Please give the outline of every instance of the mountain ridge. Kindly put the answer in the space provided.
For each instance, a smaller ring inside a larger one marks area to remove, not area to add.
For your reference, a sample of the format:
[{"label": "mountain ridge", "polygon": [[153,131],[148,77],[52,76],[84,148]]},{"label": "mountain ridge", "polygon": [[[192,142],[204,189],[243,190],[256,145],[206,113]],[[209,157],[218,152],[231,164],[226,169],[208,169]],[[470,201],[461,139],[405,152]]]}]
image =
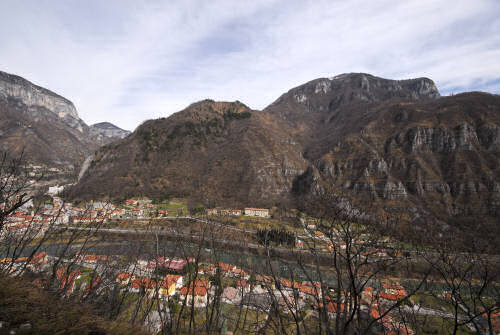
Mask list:
[{"label": "mountain ridge", "polygon": [[[479,206],[481,214],[493,218],[499,215],[500,172],[497,168],[500,136],[500,99],[488,94],[472,93],[442,98],[433,81],[427,78],[392,80],[356,73],[312,80],[289,90],[262,111],[251,110],[240,102],[231,103],[202,100],[167,118],[146,121],[127,138],[98,151],[95,159],[73,191],[72,198],[148,196],[156,197],[183,196],[208,206],[223,205],[231,206],[292,204],[309,195],[319,194],[329,189],[361,208],[368,208],[370,203],[377,204],[376,215],[385,215],[399,208],[407,208],[407,220],[414,221],[429,216],[440,222],[451,222],[461,216],[477,215]],[[246,117],[236,118],[235,110],[241,109]],[[458,210],[462,203],[471,203],[467,210]],[[113,164],[127,167],[118,174]],[[482,189],[488,190],[488,196],[479,196]],[[111,185],[121,185],[110,193]]]}]

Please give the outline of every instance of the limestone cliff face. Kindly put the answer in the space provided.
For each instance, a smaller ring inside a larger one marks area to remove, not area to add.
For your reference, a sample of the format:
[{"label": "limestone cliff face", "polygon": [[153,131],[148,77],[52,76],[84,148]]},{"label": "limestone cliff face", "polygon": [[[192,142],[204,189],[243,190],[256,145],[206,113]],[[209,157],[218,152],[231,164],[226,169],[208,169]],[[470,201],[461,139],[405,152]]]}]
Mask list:
[{"label": "limestone cliff face", "polygon": [[343,105],[359,102],[375,102],[382,101],[394,98],[403,98],[409,100],[422,100],[435,99],[440,97],[439,91],[433,81],[427,78],[421,78],[405,80],[393,80],[376,77],[368,74],[360,73],[348,73],[329,78],[322,78],[314,80],[292,89],[280,97],[270,106],[276,106],[282,103],[296,103],[321,111],[327,110],[332,111]]},{"label": "limestone cliff face", "polygon": [[500,152],[499,148],[500,100],[498,96],[481,93],[469,93],[432,101],[412,102],[388,102],[348,111],[359,115],[353,120],[358,126],[347,130],[340,136],[327,137],[323,139],[324,146],[304,174],[298,177],[294,184],[295,194],[320,193],[331,189],[361,206],[374,206],[379,210],[390,212],[406,212],[412,221],[424,217],[437,219],[442,222],[469,217],[485,216],[497,221],[499,213],[500,195],[498,186],[500,181]]},{"label": "limestone cliff face", "polygon": [[[349,115],[351,109],[395,99],[406,101],[419,101],[434,100],[440,97],[439,93],[433,81],[427,78],[421,78],[405,80],[392,80],[361,73],[347,73],[333,77],[316,79],[292,89],[280,96],[277,100],[263,110],[281,119],[284,127],[294,136],[295,140],[305,146],[305,156],[309,159],[316,159],[314,151],[322,147],[314,140],[326,138],[324,132],[332,132],[331,124],[342,125],[348,129],[357,125],[351,123],[352,115]],[[344,129],[335,129],[340,135]]]},{"label": "limestone cliff face", "polygon": [[412,152],[427,150],[435,152],[452,152],[458,149],[466,150],[470,150],[479,145],[479,142],[477,134],[473,127],[467,123],[463,123],[452,129],[449,130],[442,127],[434,128],[417,126],[409,129],[405,136],[404,143],[407,151]]},{"label": "limestone cliff face", "polygon": [[25,79],[21,77],[0,71],[0,97],[15,99],[19,101],[28,107],[42,107],[55,114],[67,124],[83,133],[86,126],[84,122],[79,118],[76,110],[72,102],[46,89],[33,84]]},{"label": "limestone cliff face", "polygon": [[73,173],[86,157],[92,153],[98,146],[89,135],[89,127],[80,119],[72,102],[44,88],[35,85],[23,78],[0,71],[0,145],[1,149],[15,155],[24,152],[27,159],[35,163],[42,163],[47,166],[62,168]]},{"label": "limestone cliff face", "polygon": [[29,160],[52,167],[61,167],[66,170],[71,170],[73,174],[77,173],[81,164],[99,147],[127,136],[130,132],[119,128],[107,122],[96,124],[90,127],[80,119],[72,102],[65,98],[47,89],[38,86],[21,77],[0,71],[0,146],[1,150],[17,154],[24,151]]}]

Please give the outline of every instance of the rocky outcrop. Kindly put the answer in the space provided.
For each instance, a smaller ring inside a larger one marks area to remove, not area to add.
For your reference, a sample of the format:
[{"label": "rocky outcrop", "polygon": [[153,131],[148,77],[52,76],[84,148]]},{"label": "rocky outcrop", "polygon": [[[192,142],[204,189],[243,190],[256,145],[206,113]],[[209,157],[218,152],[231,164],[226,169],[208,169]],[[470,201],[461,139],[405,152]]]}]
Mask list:
[{"label": "rocky outcrop", "polygon": [[[398,100],[348,109],[350,119],[357,127],[338,125],[339,119],[334,119],[330,126],[331,135],[326,130],[314,144],[323,147],[317,151],[317,158],[294,182],[294,190],[297,195],[311,193],[318,189],[332,190],[360,206],[373,206],[393,211],[400,207],[412,220],[433,218],[443,223],[481,216],[485,221],[498,219],[500,195],[498,188],[500,177],[499,127],[500,123],[500,98],[489,94],[471,93],[456,96],[418,102],[402,102]],[[348,114],[342,108],[339,113]],[[408,207],[416,210],[407,211]]]},{"label": "rocky outcrop", "polygon": [[6,99],[8,98],[17,100],[29,108],[36,107],[42,107],[58,116],[62,120],[70,126],[82,132],[86,130],[86,125],[78,116],[76,109],[72,102],[62,97],[51,91],[36,85],[21,77],[0,71],[0,97]]},{"label": "rocky outcrop", "polygon": [[24,152],[25,158],[34,163],[63,169],[67,177],[74,178],[82,162],[100,146],[122,137],[129,132],[105,123],[90,128],[79,117],[73,103],[67,99],[47,89],[38,86],[21,77],[0,71],[0,149],[15,155]]},{"label": "rocky outcrop", "polygon": [[478,138],[482,146],[489,150],[496,150],[496,151],[500,150],[500,127],[494,124],[484,124],[479,127],[478,132]]},{"label": "rocky outcrop", "polygon": [[66,121],[45,107],[35,105],[27,106],[19,100],[10,97],[6,98],[1,97],[0,102],[0,144],[1,150],[15,156],[20,155],[23,151],[25,159],[30,162],[56,168],[61,168],[71,174],[76,172],[75,168],[80,165],[83,161],[97,146],[88,136],[87,128],[83,128],[83,132],[69,125]]},{"label": "rocky outcrop", "polygon": [[[451,152],[457,150],[473,150],[474,146],[479,144],[477,133],[472,126],[466,123],[463,123],[453,129],[447,129],[443,127],[431,128],[417,126],[408,130],[403,141],[406,150],[413,152],[424,150],[429,150],[435,152]],[[485,140],[488,142],[494,142],[494,138],[490,138]]]},{"label": "rocky outcrop", "polygon": [[427,78],[421,78],[406,80],[393,80],[376,77],[368,74],[360,73],[348,73],[329,78],[322,78],[314,80],[292,89],[280,97],[272,104],[268,108],[274,109],[278,106],[285,104],[289,105],[298,104],[306,106],[308,110],[313,110],[322,112],[329,111],[333,111],[344,105],[356,103],[379,102],[395,98],[399,98],[407,100],[423,100],[436,99],[440,97],[439,91],[433,81]]}]

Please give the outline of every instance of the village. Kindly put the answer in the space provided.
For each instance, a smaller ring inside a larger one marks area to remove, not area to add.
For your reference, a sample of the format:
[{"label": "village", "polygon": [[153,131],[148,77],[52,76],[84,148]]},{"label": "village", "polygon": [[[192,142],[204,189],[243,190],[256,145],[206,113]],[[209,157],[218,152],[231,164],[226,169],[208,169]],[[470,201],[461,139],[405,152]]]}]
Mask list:
[{"label": "village", "polygon": [[[97,201],[92,201],[76,206],[71,203],[65,202],[59,197],[53,194],[60,190],[56,187],[50,187],[48,192],[49,198],[45,203],[36,205],[30,200],[14,212],[9,214],[5,219],[4,225],[6,229],[5,233],[23,234],[28,230],[35,232],[39,235],[43,235],[49,226],[58,225],[67,225],[115,223],[121,220],[146,220],[194,216],[202,214],[209,216],[224,216],[266,218],[270,218],[269,209],[256,208],[230,209],[214,208],[205,210],[201,213],[192,214],[184,204],[155,204],[149,199],[129,199],[120,204]],[[0,204],[0,209],[4,209],[4,204]]]},{"label": "village", "polygon": [[[117,287],[122,294],[146,298],[162,303],[166,310],[173,307],[171,303],[205,309],[218,294],[223,305],[243,306],[261,314],[262,319],[269,312],[275,300],[283,313],[300,311],[312,318],[318,318],[322,308],[333,318],[337,312],[349,313],[351,306],[344,302],[346,292],[336,292],[334,288],[317,281],[300,281],[249,272],[235,265],[219,262],[215,264],[199,263],[192,256],[185,259],[160,257],[149,260],[139,259],[133,264],[119,266],[118,256],[99,255],[83,253],[77,253],[71,258],[65,259],[63,263],[75,264],[70,272],[64,265],[56,270],[56,290],[67,297],[94,294]],[[375,319],[385,313],[387,306],[406,297],[408,293],[403,286],[397,282],[383,281],[374,286],[365,286],[361,295],[361,309]],[[27,269],[38,276],[33,282],[36,286],[45,287],[56,259],[45,252],[38,252],[29,259],[25,257],[14,259],[6,258],[0,259],[0,265],[13,276]],[[384,329],[402,334],[413,334],[413,331],[388,313],[379,322]],[[113,275],[106,275],[111,267]],[[414,306],[410,298],[408,306]]]},{"label": "village", "polygon": [[[181,202],[169,204],[155,204],[151,199],[128,199],[119,204],[97,201],[86,202],[77,206],[64,201],[49,191],[50,199],[41,205],[34,206],[33,201],[29,201],[14,212],[6,216],[2,233],[3,237],[23,236],[27,233],[32,238],[40,238],[50,229],[60,229],[64,227],[97,227],[106,228],[121,227],[125,222],[127,227],[139,228],[151,225],[161,226],[170,219],[194,219],[207,223],[216,223],[222,226],[221,221],[226,218],[237,218],[251,223],[243,225],[246,229],[237,228],[228,224],[226,219],[223,226],[245,233],[256,233],[255,227],[262,224],[269,229],[273,228],[278,220],[273,220],[269,209],[263,208],[254,208],[234,209],[216,208],[189,210],[186,205]],[[334,247],[334,243],[315,227],[314,223],[307,224],[301,219],[299,226],[294,229],[290,230],[294,235],[292,244],[281,246],[296,249],[304,249],[307,245],[307,241],[316,241],[316,248],[330,253]],[[389,249],[378,248],[365,251],[366,255],[385,257],[389,254],[401,257],[402,252]],[[338,246],[345,249],[345,242],[339,240]],[[356,242],[362,244],[363,239]],[[0,204],[1,210],[4,204]]]},{"label": "village", "polygon": [[[213,263],[190,257],[172,257],[158,256],[129,259],[120,255],[106,254],[95,254],[81,249],[71,254],[60,257],[41,251],[28,256],[0,259],[0,268],[14,276],[28,269],[35,277],[33,284],[45,288],[55,265],[56,281],[51,285],[65,296],[98,294],[104,290],[118,289],[122,295],[129,296],[133,299],[146,299],[158,302],[168,315],[173,305],[206,308],[215,297],[220,298],[221,303],[230,306],[244,307],[253,311],[256,318],[265,319],[267,313],[277,304],[282,313],[300,312],[312,319],[319,319],[321,313],[326,312],[333,319],[338,312],[348,315],[353,307],[348,292],[337,291],[336,286],[323,281],[291,278],[263,273],[220,261]],[[259,208],[228,209],[224,208],[213,208],[191,211],[182,203],[156,204],[150,199],[128,199],[119,204],[94,201],[76,205],[66,203],[56,195],[51,195],[50,200],[37,206],[29,202],[5,218],[1,239],[31,236],[34,241],[50,229],[65,227],[91,227],[107,224],[112,226],[124,221],[137,222],[202,217],[209,221],[227,217],[240,218],[246,217],[269,221],[272,217],[269,209]],[[394,313],[388,312],[394,304],[404,301],[400,308],[409,313],[423,313],[431,317],[452,317],[445,301],[450,301],[450,294],[444,290],[439,293],[440,299],[428,304],[428,299],[418,295],[409,297],[407,288],[395,278],[367,281],[360,292],[360,309],[387,331],[399,334],[414,334],[413,330]],[[316,228],[315,223],[300,219],[302,235],[295,235],[291,249],[302,250],[312,243],[323,252],[330,253],[336,248],[346,249],[345,242],[335,243]],[[402,251],[371,247],[362,253],[361,258],[370,262],[403,257]],[[362,246],[365,241],[362,237],[355,243]],[[500,314],[496,313],[494,320],[500,320]]]}]

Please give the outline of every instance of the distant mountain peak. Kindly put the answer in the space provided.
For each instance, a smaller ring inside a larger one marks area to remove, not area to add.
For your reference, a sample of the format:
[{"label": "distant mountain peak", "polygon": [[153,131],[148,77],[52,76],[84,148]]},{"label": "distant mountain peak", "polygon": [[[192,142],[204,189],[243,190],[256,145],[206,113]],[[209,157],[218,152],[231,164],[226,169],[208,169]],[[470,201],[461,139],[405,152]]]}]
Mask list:
[{"label": "distant mountain peak", "polygon": [[125,130],[117,126],[109,122],[100,122],[98,123],[93,124],[89,127],[92,127],[102,129],[116,129]]},{"label": "distant mountain peak", "polygon": [[100,145],[104,145],[123,138],[129,135],[131,132],[127,130],[122,129],[115,125],[109,122],[100,122],[90,126],[90,133],[93,137],[96,142]]}]

